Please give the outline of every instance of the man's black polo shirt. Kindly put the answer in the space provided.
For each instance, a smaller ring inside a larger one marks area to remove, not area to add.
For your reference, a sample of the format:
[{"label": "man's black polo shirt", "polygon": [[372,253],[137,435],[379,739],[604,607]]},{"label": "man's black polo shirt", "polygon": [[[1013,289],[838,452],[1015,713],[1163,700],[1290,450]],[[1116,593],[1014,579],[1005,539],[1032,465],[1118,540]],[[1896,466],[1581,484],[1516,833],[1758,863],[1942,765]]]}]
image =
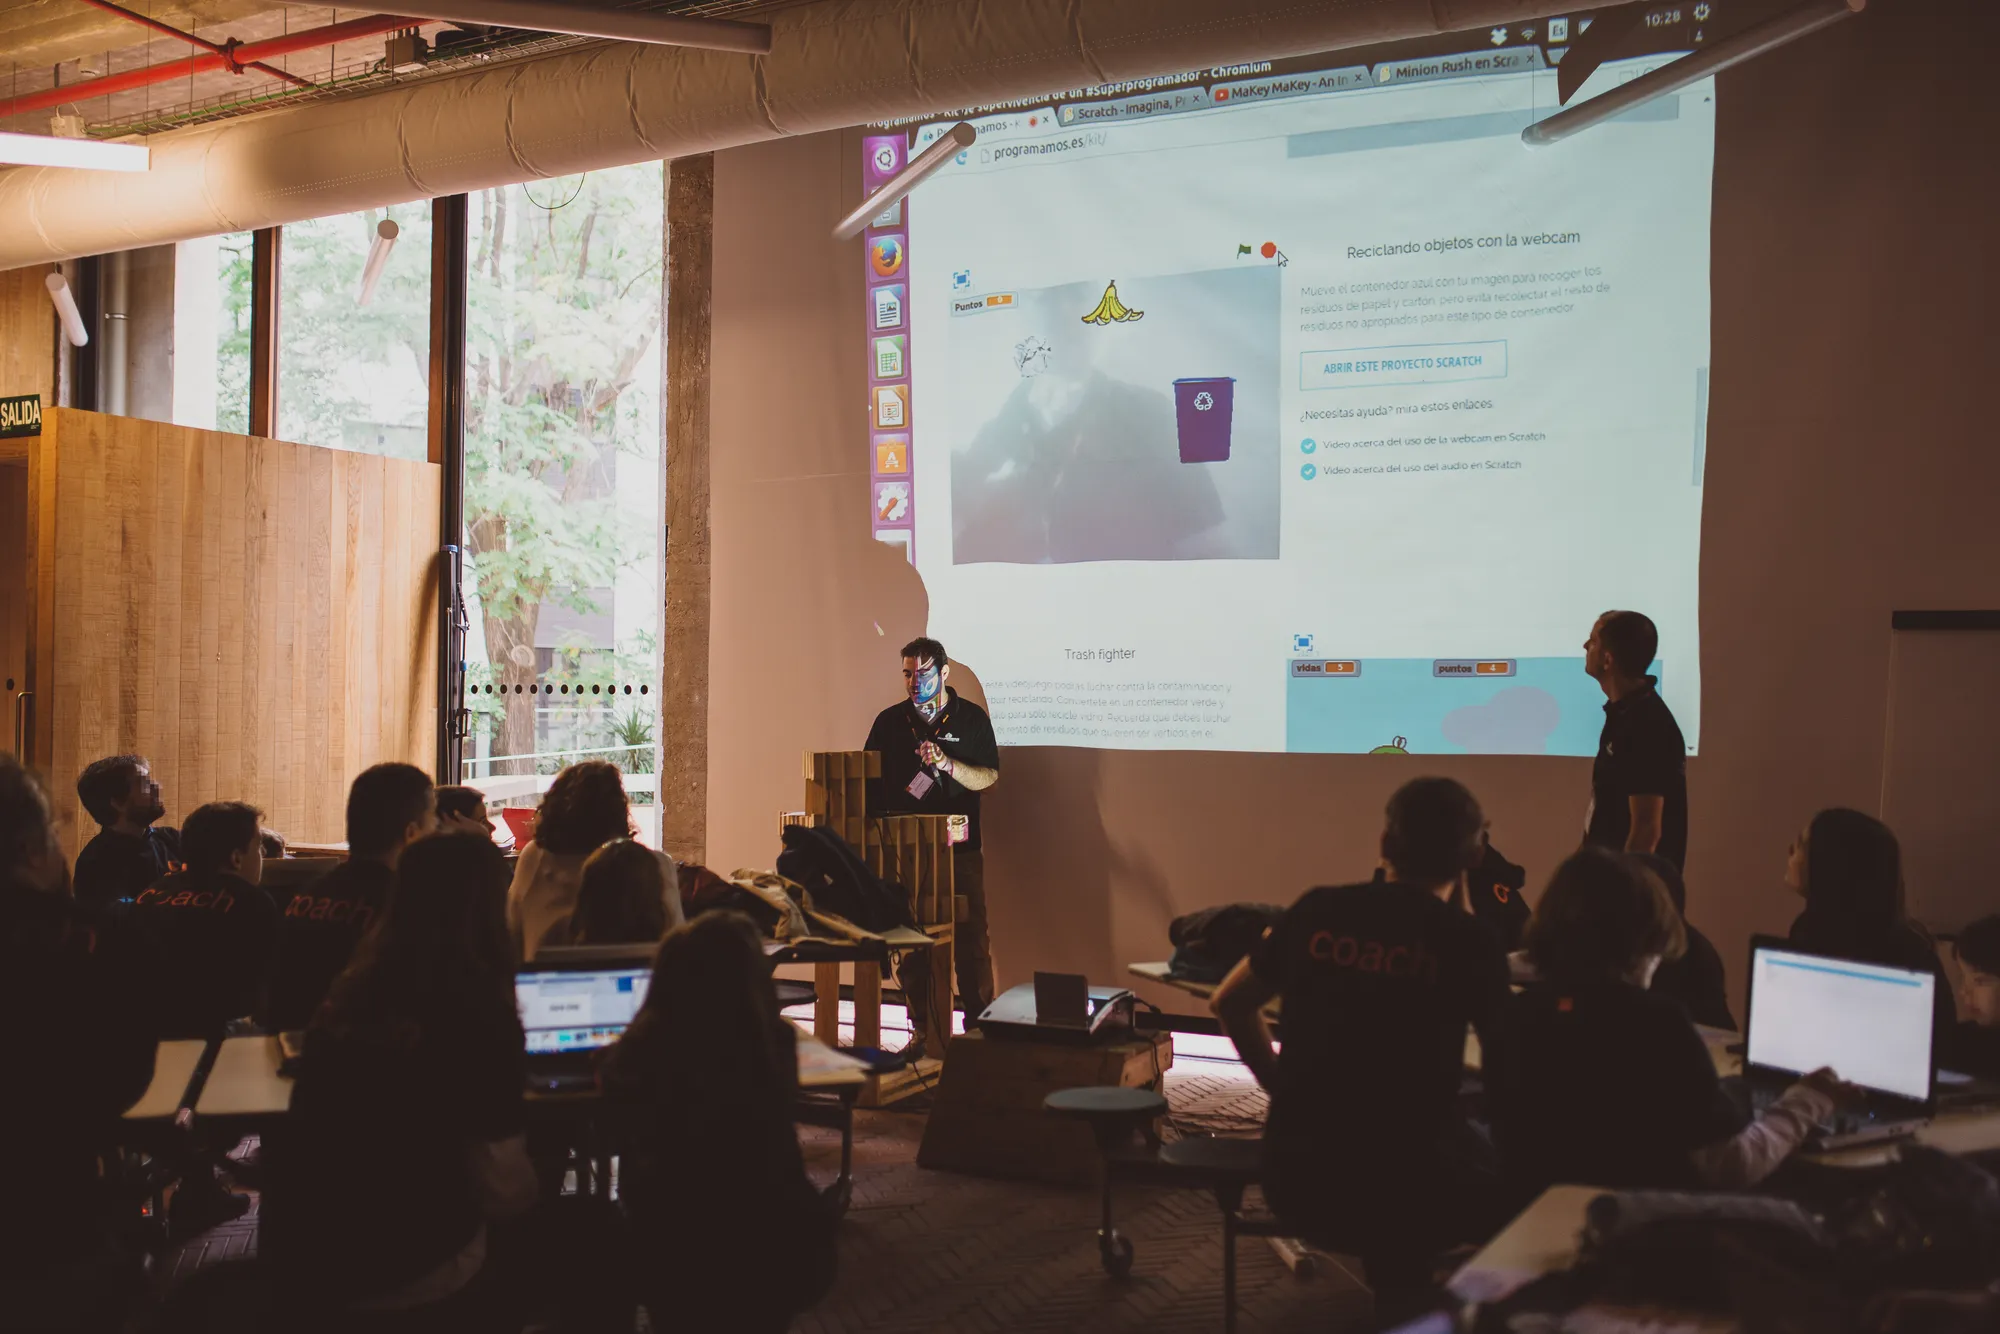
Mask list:
[{"label": "man's black polo shirt", "polygon": [[[881,752],[883,773],[877,790],[871,779],[869,809],[887,814],[967,815],[969,837],[957,850],[970,853],[981,849],[980,794],[965,787],[948,775],[939,775],[918,760],[918,748],[924,741],[935,741],[949,759],[982,768],[999,768],[998,746],[988,714],[947,687],[947,701],[934,723],[926,719],[913,703],[907,700],[882,712],[875,720],[863,749]],[[933,781],[921,797],[911,794],[910,785],[921,772]]]},{"label": "man's black polo shirt", "polygon": [[1592,774],[1592,801],[1584,842],[1617,850],[1625,849],[1631,823],[1629,797],[1657,795],[1664,799],[1661,835],[1656,851],[1678,868],[1684,866],[1688,829],[1685,771],[1686,745],[1680,728],[1649,676],[1643,689],[1604,705],[1605,719]]},{"label": "man's black polo shirt", "polygon": [[1457,1111],[1468,1024],[1477,1029],[1490,1071],[1504,1067],[1505,1041],[1500,1022],[1509,992],[1506,957],[1490,926],[1425,890],[1390,881],[1312,889],[1290,908],[1247,957],[1255,975],[1283,999],[1284,1033],[1266,1132],[1266,1193],[1281,1216],[1308,1222],[1318,1216],[1399,1226],[1437,1201],[1431,1192]]},{"label": "man's black polo shirt", "polygon": [[79,852],[72,880],[73,892],[78,901],[98,911],[133,901],[139,893],[162,880],[180,861],[179,833],[171,827],[149,827],[139,836],[130,836],[105,827]]}]

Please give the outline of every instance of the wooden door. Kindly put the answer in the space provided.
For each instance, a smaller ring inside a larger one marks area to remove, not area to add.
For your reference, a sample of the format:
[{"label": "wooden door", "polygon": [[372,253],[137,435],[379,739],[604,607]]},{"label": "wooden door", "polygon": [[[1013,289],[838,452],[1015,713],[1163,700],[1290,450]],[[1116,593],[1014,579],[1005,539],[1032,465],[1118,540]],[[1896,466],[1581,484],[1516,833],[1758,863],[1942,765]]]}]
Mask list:
[{"label": "wooden door", "polygon": [[26,666],[30,579],[27,558],[28,496],[25,440],[0,442],[0,450],[18,443],[21,448],[16,458],[0,453],[0,710],[0,750],[18,754],[25,750],[24,724],[25,705],[20,697],[27,689]]},{"label": "wooden door", "polygon": [[145,754],[162,786],[170,824],[204,801],[252,801],[287,838],[317,842],[343,839],[345,790],[354,773],[378,761],[403,760],[429,768],[435,753],[436,534],[441,470],[433,465],[64,409],[48,413],[30,477],[50,499],[38,533],[32,677],[36,757],[51,777],[64,844],[72,856],[95,830],[74,799],[74,776],[95,757],[124,752]]}]

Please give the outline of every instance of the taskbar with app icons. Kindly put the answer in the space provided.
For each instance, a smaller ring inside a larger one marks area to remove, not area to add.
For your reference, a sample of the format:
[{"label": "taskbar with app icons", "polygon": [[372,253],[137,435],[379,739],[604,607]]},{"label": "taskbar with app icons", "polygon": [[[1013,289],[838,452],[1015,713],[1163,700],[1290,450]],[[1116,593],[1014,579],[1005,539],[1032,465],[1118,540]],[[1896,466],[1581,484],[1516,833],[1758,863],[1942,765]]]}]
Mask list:
[{"label": "taskbar with app icons", "polygon": [[[914,474],[911,451],[912,423],[907,212],[910,202],[907,198],[889,206],[871,220],[865,232],[866,308],[871,469],[871,531],[876,540],[900,549],[905,558],[914,562]],[[907,164],[908,135],[896,133],[864,137],[863,194],[875,192]]]}]

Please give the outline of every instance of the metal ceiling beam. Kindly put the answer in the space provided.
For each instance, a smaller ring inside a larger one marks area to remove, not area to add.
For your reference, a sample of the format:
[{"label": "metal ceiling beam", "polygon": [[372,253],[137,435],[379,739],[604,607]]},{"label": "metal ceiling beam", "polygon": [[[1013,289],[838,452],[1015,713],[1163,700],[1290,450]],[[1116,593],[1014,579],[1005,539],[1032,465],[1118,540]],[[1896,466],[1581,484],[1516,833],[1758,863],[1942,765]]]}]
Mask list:
[{"label": "metal ceiling beam", "polygon": [[422,20],[405,16],[384,15],[346,21],[258,42],[237,44],[228,55],[204,54],[0,100],[0,117],[23,114],[180,79],[208,71],[235,69],[292,53],[418,26]]},{"label": "metal ceiling beam", "polygon": [[262,62],[241,60],[236,53],[241,44],[232,40],[228,45],[220,45],[107,0],[80,0],[85,4],[116,15],[136,24],[222,57],[239,74],[245,69],[253,69],[304,88],[317,87],[311,81],[291,74],[283,69]]},{"label": "metal ceiling beam", "polygon": [[[100,58],[109,50],[138,45],[143,38],[131,33],[123,19],[90,7],[61,0],[0,0],[0,53],[26,69]],[[222,25],[251,20],[275,8],[276,0],[145,0],[124,0],[147,11],[152,18],[189,30],[212,30]]]},{"label": "metal ceiling beam", "polygon": [[681,15],[659,11],[556,2],[552,0],[420,0],[417,4],[399,6],[425,18],[650,44],[768,55],[771,49],[770,25]]}]

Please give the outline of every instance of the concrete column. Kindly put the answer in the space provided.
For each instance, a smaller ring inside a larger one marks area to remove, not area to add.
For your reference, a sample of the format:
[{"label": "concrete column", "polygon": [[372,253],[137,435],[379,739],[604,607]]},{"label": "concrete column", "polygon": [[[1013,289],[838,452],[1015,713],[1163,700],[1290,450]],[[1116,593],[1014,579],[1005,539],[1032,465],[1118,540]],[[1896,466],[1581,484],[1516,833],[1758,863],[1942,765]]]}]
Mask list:
[{"label": "concrete column", "polygon": [[680,861],[703,862],[706,856],[710,595],[710,359],[712,322],[713,154],[671,160],[666,164],[665,381],[667,551],[662,629],[663,671],[661,686],[661,847]]}]

